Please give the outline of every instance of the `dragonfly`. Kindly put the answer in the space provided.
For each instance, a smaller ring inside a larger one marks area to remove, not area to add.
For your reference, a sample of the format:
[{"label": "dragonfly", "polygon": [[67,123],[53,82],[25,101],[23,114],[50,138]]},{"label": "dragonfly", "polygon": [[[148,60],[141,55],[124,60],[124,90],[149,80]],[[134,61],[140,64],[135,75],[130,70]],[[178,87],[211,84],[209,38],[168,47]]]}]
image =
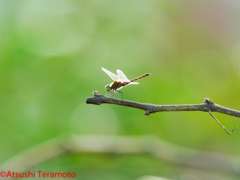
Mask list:
[{"label": "dragonfly", "polygon": [[117,74],[117,75],[113,73],[102,67],[101,69],[114,81],[112,83],[105,86],[105,90],[109,93],[106,94],[112,96],[116,97],[116,92],[121,93],[122,95],[122,100],[124,96],[122,91],[118,91],[122,88],[128,85],[133,84],[139,84],[138,82],[134,82],[145,77],[149,76],[152,73],[147,73],[140,76],[131,80],[130,81],[122,71],[118,69],[116,70]]}]

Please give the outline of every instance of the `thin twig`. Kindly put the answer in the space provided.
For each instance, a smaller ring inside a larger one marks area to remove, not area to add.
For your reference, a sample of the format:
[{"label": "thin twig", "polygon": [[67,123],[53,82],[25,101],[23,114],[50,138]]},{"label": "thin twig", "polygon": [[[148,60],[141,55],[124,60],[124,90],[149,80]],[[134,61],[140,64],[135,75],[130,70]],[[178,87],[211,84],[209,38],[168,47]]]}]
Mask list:
[{"label": "thin twig", "polygon": [[[126,106],[140,109],[145,110],[145,115],[149,115],[152,113],[167,111],[200,111],[209,112],[210,114],[217,122],[228,134],[233,134],[228,132],[224,126],[213,116],[211,112],[217,112],[237,117],[240,117],[240,111],[239,111],[221,106],[212,102],[209,98],[204,98],[204,103],[202,104],[179,105],[158,105],[142,103],[125,100],[121,99],[111,98],[105,96],[101,94],[97,91],[93,91],[94,97],[87,98],[86,101],[87,104],[91,104],[100,105],[103,103],[113,104]],[[232,133],[233,131],[238,128],[232,129]]]},{"label": "thin twig", "polygon": [[237,127],[233,129],[232,128],[232,132],[230,134],[225,127],[219,122],[211,112],[210,110],[209,113],[216,121],[230,136],[232,134],[234,130],[235,130],[239,128]]}]

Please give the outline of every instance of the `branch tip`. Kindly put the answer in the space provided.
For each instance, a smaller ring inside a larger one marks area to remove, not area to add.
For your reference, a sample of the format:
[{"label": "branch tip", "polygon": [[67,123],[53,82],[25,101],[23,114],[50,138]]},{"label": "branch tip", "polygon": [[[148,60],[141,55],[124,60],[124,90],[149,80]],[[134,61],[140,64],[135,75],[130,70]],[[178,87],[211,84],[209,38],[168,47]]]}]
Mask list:
[{"label": "branch tip", "polygon": [[234,130],[238,129],[238,127],[237,127],[233,129],[232,130],[231,134],[232,134]]},{"label": "branch tip", "polygon": [[103,96],[102,93],[101,95],[99,91],[93,91],[93,95],[96,97],[97,96]]},{"label": "branch tip", "polygon": [[102,94],[101,95],[99,91],[93,91],[93,93],[94,97],[91,97],[86,99],[86,103],[89,104],[101,105],[101,98],[104,97]]}]

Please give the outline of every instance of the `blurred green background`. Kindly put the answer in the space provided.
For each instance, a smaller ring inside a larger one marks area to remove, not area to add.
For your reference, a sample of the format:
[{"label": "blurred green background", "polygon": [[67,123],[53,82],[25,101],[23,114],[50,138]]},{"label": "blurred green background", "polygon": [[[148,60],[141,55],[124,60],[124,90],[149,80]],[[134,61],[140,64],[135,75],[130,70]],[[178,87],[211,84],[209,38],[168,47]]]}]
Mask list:
[{"label": "blurred green background", "polygon": [[[98,106],[86,104],[85,99],[92,96],[92,91],[99,91],[105,95],[104,85],[111,83],[111,79],[100,69],[103,67],[113,72],[119,68],[131,79],[146,73],[152,73],[152,75],[139,81],[139,85],[132,85],[123,89],[125,99],[145,103],[162,104],[194,104],[203,103],[204,97],[208,97],[217,104],[234,109],[240,110],[239,96],[240,86],[240,33],[240,5],[239,1],[203,0],[192,1],[186,0],[174,1],[170,0],[123,0],[119,1],[115,0],[24,0],[20,1],[2,0],[0,4],[0,131],[1,138],[0,165],[14,156],[28,149],[53,138],[77,134],[112,135],[138,136],[151,134],[176,145],[210,152],[239,156],[240,148],[239,144],[240,130],[237,130],[229,137],[207,112],[167,112],[157,113],[145,116],[144,111],[127,107],[105,104]],[[99,179],[120,180],[136,179],[142,176],[151,175],[173,179],[179,179],[189,170],[178,166],[146,156],[119,156],[72,154],[68,154],[39,165],[32,170],[42,170],[47,172],[66,171],[76,172],[78,179],[90,180]],[[240,125],[239,118],[213,113],[229,131]],[[188,179],[202,179],[192,172],[194,178]],[[225,175],[227,179],[239,179]],[[118,93],[117,98],[122,98]]]}]

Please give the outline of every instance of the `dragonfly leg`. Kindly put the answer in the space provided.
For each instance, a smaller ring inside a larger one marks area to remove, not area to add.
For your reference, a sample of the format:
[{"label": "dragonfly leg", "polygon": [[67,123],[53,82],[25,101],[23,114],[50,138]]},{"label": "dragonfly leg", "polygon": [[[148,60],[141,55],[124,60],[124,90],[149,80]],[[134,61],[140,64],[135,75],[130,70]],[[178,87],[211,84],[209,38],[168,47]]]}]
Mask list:
[{"label": "dragonfly leg", "polygon": [[112,89],[107,95],[109,94],[110,97],[115,97],[116,96],[114,91]]},{"label": "dragonfly leg", "polygon": [[115,90],[118,92],[122,94],[122,100],[124,97],[123,92],[121,91]]},{"label": "dragonfly leg", "polygon": [[116,94],[114,90],[112,92],[112,97],[116,97]]},{"label": "dragonfly leg", "polygon": [[113,95],[113,91],[111,90],[104,96],[107,96],[112,97]]},{"label": "dragonfly leg", "polygon": [[111,90],[105,95],[108,96],[109,94],[109,97],[116,97],[116,95],[115,91],[116,91],[122,94],[122,100],[123,98],[123,93],[121,91],[115,90]]}]

